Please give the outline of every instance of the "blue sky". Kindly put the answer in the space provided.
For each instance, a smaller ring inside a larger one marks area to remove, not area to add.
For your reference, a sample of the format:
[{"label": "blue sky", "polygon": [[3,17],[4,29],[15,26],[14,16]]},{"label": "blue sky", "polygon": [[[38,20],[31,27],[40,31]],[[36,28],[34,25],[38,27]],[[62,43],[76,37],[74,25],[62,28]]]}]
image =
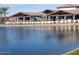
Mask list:
[{"label": "blue sky", "polygon": [[7,10],[8,14],[9,15],[10,15],[14,14],[18,12],[38,12],[42,11],[46,9],[51,9],[49,10],[57,9],[55,8],[62,5],[60,4],[1,4],[0,7],[3,7],[8,6],[9,8],[8,12]]}]

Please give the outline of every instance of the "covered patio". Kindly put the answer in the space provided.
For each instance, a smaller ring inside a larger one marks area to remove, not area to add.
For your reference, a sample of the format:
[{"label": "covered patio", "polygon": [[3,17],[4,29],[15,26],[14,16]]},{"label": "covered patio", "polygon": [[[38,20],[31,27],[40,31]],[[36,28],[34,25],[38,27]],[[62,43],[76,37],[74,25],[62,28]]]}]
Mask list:
[{"label": "covered patio", "polygon": [[9,21],[14,22],[20,22],[33,21],[38,21],[43,19],[43,15],[41,14],[33,13],[25,12],[27,13],[23,12],[18,12],[20,13],[17,13],[9,17]]},{"label": "covered patio", "polygon": [[69,13],[71,12],[64,11],[58,10],[60,11],[57,11],[53,13],[52,12],[49,16],[49,20],[52,21],[63,20],[63,21],[66,20],[70,20],[68,19],[73,20],[78,20],[79,18],[79,14]]}]

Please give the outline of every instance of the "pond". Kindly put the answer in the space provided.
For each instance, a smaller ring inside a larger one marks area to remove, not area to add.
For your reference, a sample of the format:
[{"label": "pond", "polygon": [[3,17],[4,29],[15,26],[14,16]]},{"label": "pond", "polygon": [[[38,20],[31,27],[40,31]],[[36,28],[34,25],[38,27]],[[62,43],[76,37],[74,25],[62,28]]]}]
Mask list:
[{"label": "pond", "polygon": [[0,54],[11,55],[60,55],[66,53],[66,52],[72,50],[70,49],[78,48],[79,46],[79,26],[47,26],[43,27],[0,27]]}]

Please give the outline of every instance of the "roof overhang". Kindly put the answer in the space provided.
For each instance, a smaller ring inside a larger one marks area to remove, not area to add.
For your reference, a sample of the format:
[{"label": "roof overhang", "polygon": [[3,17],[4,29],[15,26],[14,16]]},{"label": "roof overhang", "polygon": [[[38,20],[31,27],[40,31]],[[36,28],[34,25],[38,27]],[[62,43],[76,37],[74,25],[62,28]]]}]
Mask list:
[{"label": "roof overhang", "polygon": [[64,15],[66,14],[71,15],[69,14],[74,15],[72,13],[61,10],[57,10],[59,11],[56,11],[50,14],[51,15]]},{"label": "roof overhang", "polygon": [[79,8],[79,5],[73,4],[68,4],[61,6],[57,7],[57,9],[62,8],[74,8],[72,7],[76,8]]}]

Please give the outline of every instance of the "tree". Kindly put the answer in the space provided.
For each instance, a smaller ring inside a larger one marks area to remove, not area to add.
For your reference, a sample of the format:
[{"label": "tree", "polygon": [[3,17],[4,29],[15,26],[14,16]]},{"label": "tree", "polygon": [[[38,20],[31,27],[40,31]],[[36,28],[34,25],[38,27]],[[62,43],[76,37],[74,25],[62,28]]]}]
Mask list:
[{"label": "tree", "polygon": [[43,11],[42,12],[42,13],[49,14],[53,12],[52,10],[47,9]]},{"label": "tree", "polygon": [[5,21],[5,17],[7,13],[7,10],[10,8],[6,7],[4,7],[2,8],[3,12],[3,17]]},{"label": "tree", "polygon": [[7,13],[7,10],[10,8],[6,7],[1,7],[0,9],[1,21],[2,22],[4,23],[5,21],[5,17]]},{"label": "tree", "polygon": [[2,17],[3,11],[0,7],[0,20],[1,18],[0,23],[2,21]]},{"label": "tree", "polygon": [[48,19],[48,15],[46,14],[49,14],[53,12],[52,10],[47,9],[41,12],[44,13],[43,18],[43,20],[47,20]]}]

